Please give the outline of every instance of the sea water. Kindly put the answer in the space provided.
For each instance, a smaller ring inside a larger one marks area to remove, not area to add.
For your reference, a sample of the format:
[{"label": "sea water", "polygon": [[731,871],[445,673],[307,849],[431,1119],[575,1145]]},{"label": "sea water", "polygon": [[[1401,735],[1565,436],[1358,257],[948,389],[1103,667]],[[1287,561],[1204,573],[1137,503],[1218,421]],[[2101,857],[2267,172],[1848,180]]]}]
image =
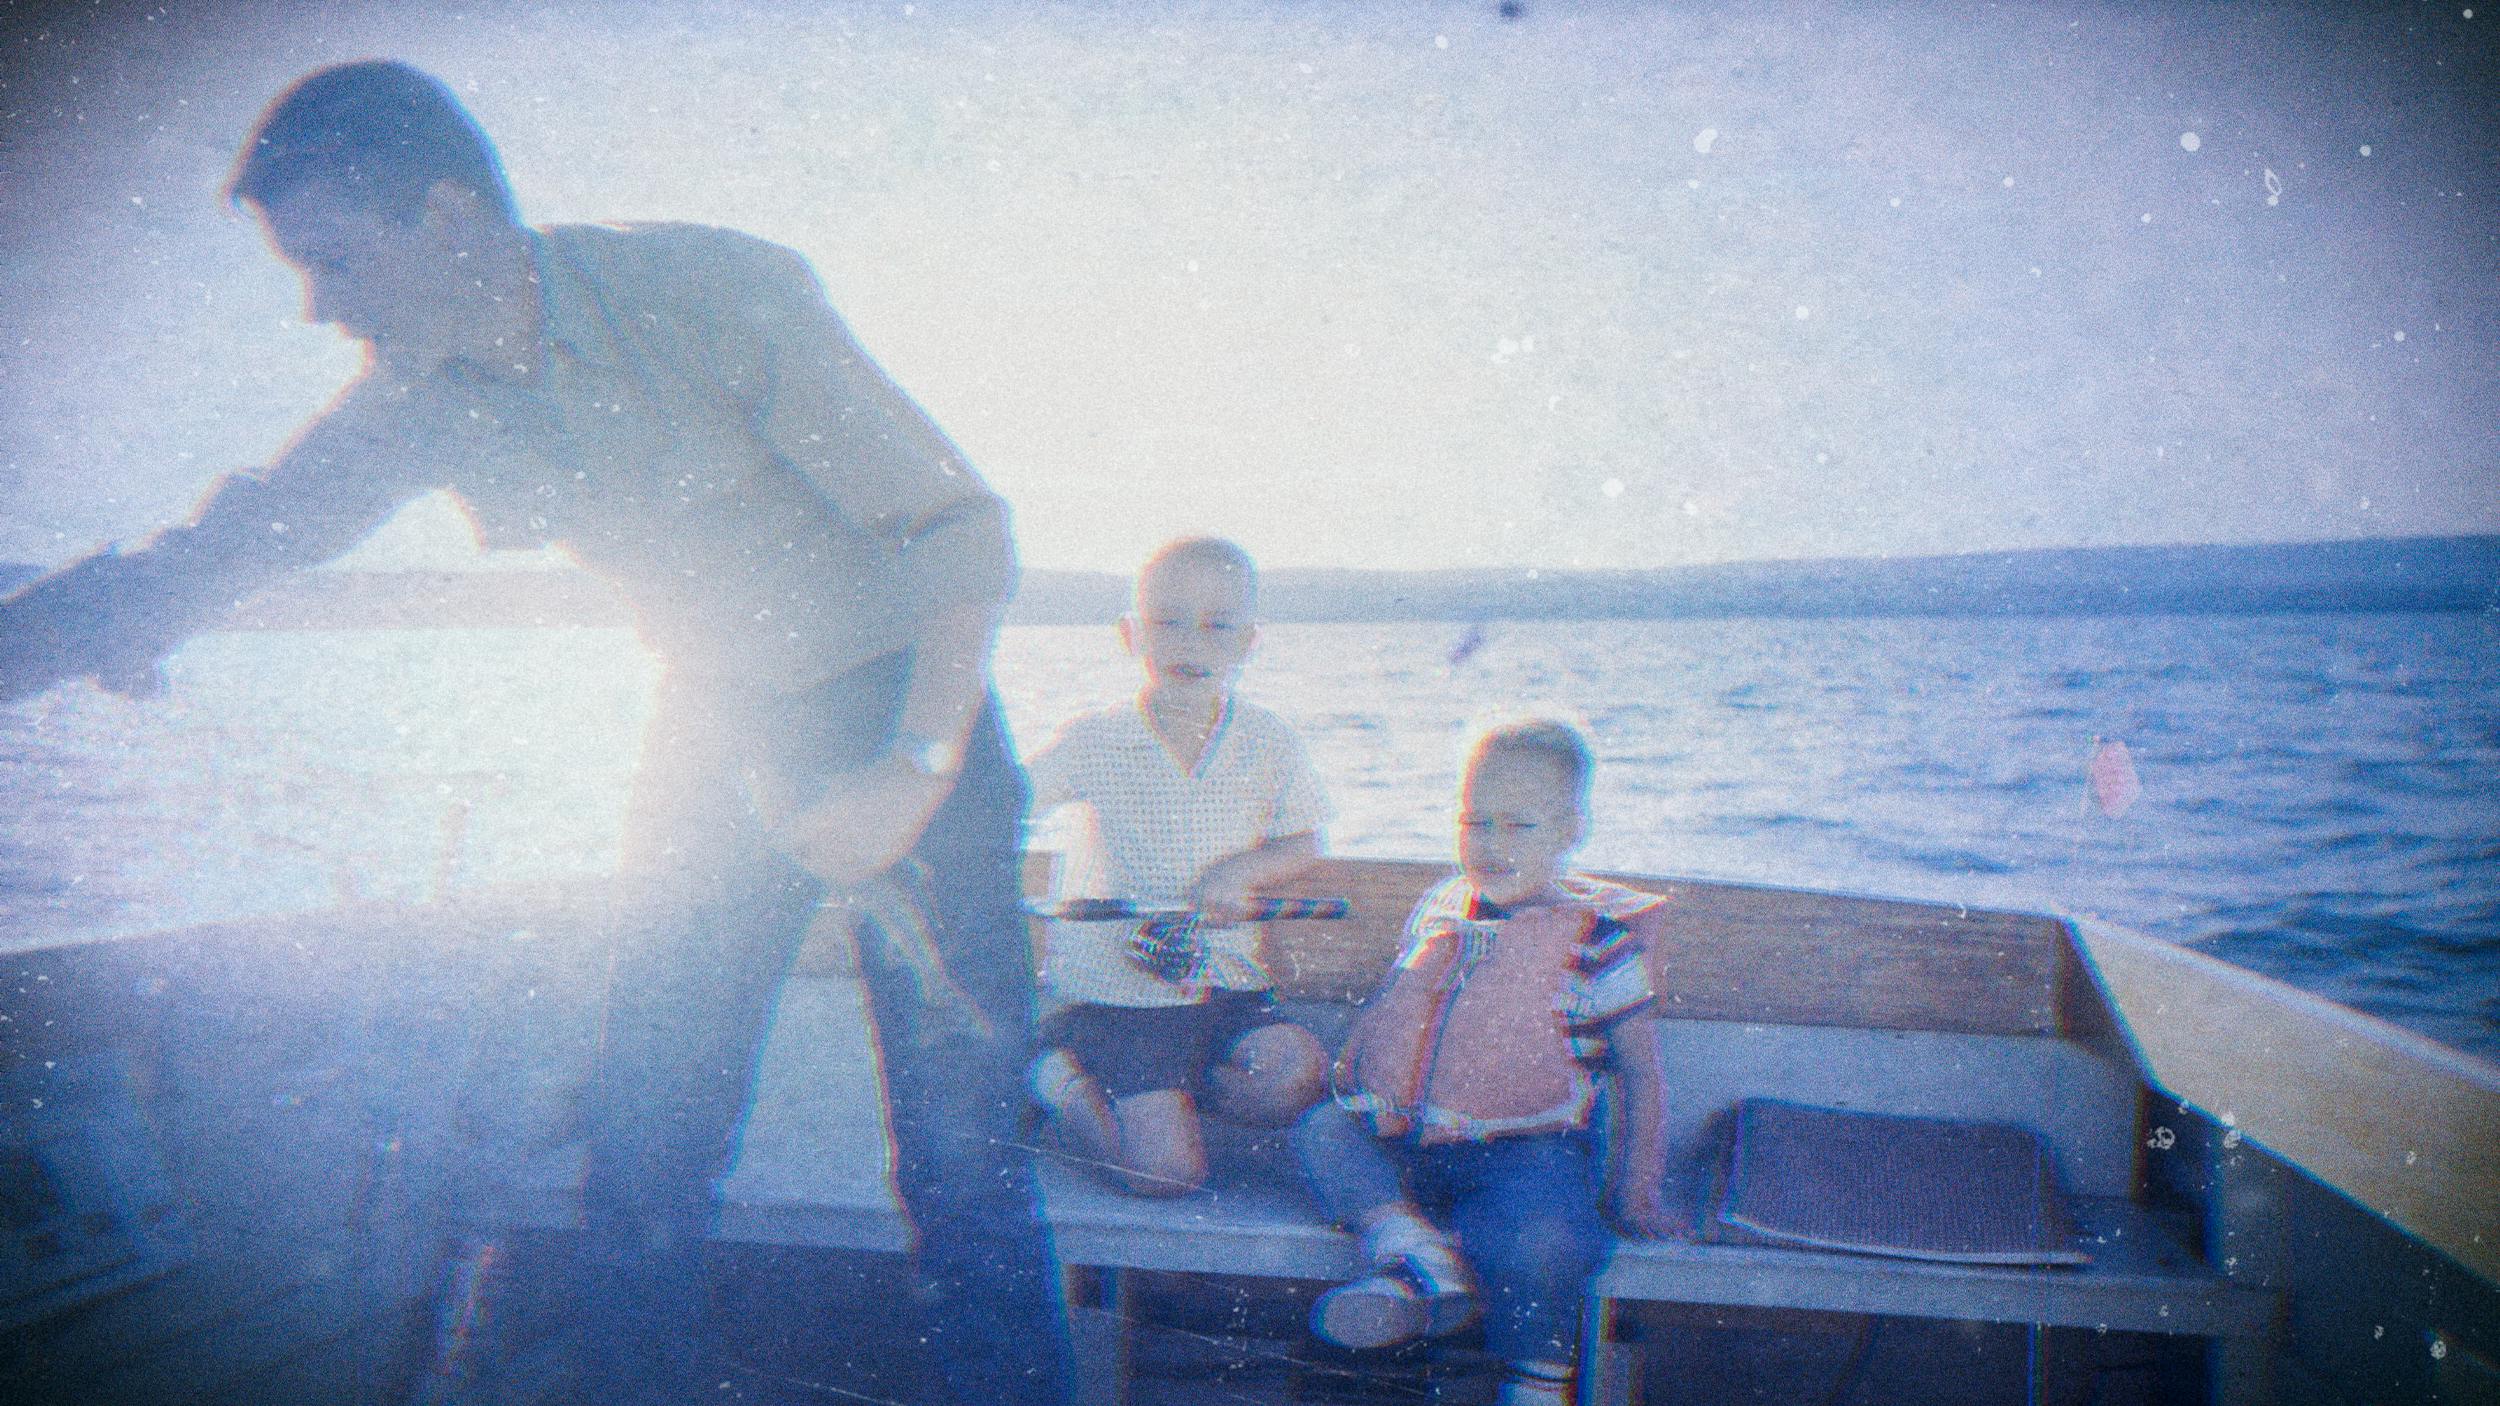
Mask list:
[{"label": "sea water", "polygon": [[[2500,616],[2428,614],[1294,624],[1269,627],[1241,688],[1299,728],[1332,795],[1331,849],[1348,855],[1428,859],[1447,855],[1460,744],[1467,728],[1506,709],[1558,708],[1588,725],[1600,756],[1590,866],[2095,915],[2203,949],[2492,1058],[2500,1046]],[[656,668],[626,631],[578,630],[221,633],[200,638],[173,659],[164,696],[133,702],[79,686],[0,711],[0,951],[374,898],[420,899],[485,884],[609,871]],[[1135,672],[1104,627],[1009,629],[996,668],[1013,729],[1029,749],[1072,713],[1126,698]]]}]

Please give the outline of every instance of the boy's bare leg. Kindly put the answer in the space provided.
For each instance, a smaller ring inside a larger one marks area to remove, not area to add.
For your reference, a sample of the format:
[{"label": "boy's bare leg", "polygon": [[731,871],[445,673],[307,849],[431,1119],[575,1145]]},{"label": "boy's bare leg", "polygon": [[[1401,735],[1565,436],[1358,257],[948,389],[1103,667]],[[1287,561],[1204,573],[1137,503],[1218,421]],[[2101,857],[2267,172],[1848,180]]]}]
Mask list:
[{"label": "boy's bare leg", "polygon": [[1083,1069],[1065,1049],[1053,1049],[1036,1063],[1033,1091],[1052,1116],[1054,1127],[1069,1149],[1136,1194],[1171,1197],[1196,1190],[1206,1179],[1206,1160],[1194,1100],[1183,1090],[1159,1090],[1110,1100],[1099,1081]]},{"label": "boy's bare leg", "polygon": [[1195,1101],[1183,1090],[1158,1090],[1121,1098],[1112,1107],[1118,1130],[1118,1149],[1110,1160],[1128,1189],[1147,1196],[1178,1196],[1197,1190],[1207,1179],[1207,1163]]},{"label": "boy's bare leg", "polygon": [[1327,1056],[1316,1036],[1300,1025],[1279,1022],[1249,1030],[1234,1045],[1224,1061],[1209,1071],[1218,1109],[1229,1119],[1256,1127],[1284,1127],[1293,1124],[1324,1093]]},{"label": "boy's bare leg", "polygon": [[1084,1070],[1065,1049],[1051,1049],[1037,1062],[1034,1076],[1036,1097],[1051,1116],[1053,1129],[1080,1156],[1099,1164],[1116,1161],[1120,1150],[1120,1128],[1100,1082]]}]

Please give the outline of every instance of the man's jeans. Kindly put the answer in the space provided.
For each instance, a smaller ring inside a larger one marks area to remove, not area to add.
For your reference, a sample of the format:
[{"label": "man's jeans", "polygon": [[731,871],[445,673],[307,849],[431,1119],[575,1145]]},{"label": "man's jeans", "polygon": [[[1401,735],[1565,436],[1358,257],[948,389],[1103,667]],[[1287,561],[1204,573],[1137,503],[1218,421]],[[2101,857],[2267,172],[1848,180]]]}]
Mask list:
[{"label": "man's jeans", "polygon": [[[584,1191],[583,1398],[612,1406],[668,1395],[695,1381],[695,1338],[705,1300],[702,1260],[779,991],[824,887],[764,845],[744,778],[765,768],[802,787],[876,758],[890,735],[904,662],[886,659],[797,698],[742,698],[680,687],[666,692],[637,791],[638,836],[628,868],[656,875],[670,897],[661,920],[620,942],[591,1108],[592,1156]],[[1056,1406],[1069,1389],[1068,1331],[1028,1150],[1017,1140],[1031,1040],[1032,958],[1021,902],[1020,843],[1028,792],[992,702],[973,731],[961,776],[913,851],[930,876],[930,929],[950,974],[986,1017],[987,1036],[971,1033],[960,1009],[925,1007],[916,974],[881,957],[885,944],[863,933],[861,961],[886,1083],[897,1189],[916,1227],[925,1339],[955,1400]]]}]

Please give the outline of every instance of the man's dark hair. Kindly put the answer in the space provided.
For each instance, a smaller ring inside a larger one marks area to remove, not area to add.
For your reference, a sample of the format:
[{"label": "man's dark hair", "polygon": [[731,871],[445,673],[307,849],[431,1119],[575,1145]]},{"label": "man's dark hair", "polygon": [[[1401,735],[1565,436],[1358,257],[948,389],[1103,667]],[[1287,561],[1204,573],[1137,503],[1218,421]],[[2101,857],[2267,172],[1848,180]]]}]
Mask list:
[{"label": "man's dark hair", "polygon": [[244,146],[226,192],[230,202],[249,202],[263,209],[304,186],[317,184],[395,219],[412,219],[436,181],[448,180],[476,194],[490,211],[517,225],[517,209],[493,145],[469,113],[441,81],[400,62],[375,60],[338,65],[303,77],[270,105]]}]

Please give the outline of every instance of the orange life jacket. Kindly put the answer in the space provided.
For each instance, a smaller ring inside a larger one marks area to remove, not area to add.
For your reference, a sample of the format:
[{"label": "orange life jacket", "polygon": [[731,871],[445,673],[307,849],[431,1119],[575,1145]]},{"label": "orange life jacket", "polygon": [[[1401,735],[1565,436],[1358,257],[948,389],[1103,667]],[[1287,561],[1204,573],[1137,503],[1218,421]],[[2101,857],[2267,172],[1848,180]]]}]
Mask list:
[{"label": "orange life jacket", "polygon": [[1646,949],[1664,918],[1659,898],[1593,880],[1573,879],[1566,886],[1567,899],[1487,921],[1469,917],[1472,889],[1459,879],[1428,896],[1411,919],[1408,951],[1359,1014],[1331,1075],[1337,1099],[1388,1137],[1413,1133],[1427,1145],[1574,1128],[1586,1123],[1596,1089],[1568,1007],[1584,952],[1613,950],[1614,939],[1627,938]]}]

